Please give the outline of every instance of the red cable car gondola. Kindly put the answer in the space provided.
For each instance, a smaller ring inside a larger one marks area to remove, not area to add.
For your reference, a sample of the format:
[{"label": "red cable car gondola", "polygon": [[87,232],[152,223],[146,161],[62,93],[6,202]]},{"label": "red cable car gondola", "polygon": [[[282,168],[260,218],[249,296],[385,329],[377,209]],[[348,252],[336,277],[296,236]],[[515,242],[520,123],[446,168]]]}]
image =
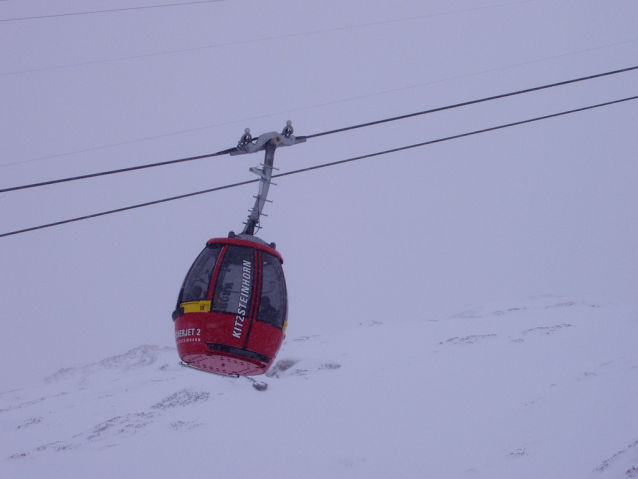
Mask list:
[{"label": "red cable car gondola", "polygon": [[178,308],[174,314],[177,346],[182,361],[192,367],[219,374],[256,375],[266,373],[277,353],[283,340],[287,323],[287,302],[285,281],[281,265],[283,260],[280,254],[272,247],[249,235],[241,235],[236,237],[211,239],[193,264],[186,278],[178,299]]},{"label": "red cable car gondola", "polygon": [[222,375],[251,376],[265,373],[272,364],[284,338],[287,325],[287,291],[282,267],[283,259],[273,243],[269,244],[253,235],[259,224],[259,217],[265,203],[271,179],[275,151],[278,146],[289,146],[306,140],[292,136],[292,128],[289,121],[281,135],[275,132],[261,135],[254,141],[247,130],[232,155],[266,150],[265,161],[261,168],[250,168],[261,177],[258,196],[242,234],[236,236],[232,231],[228,237],[211,239],[192,265],[183,283],[173,315],[178,353],[183,363],[193,368]]}]

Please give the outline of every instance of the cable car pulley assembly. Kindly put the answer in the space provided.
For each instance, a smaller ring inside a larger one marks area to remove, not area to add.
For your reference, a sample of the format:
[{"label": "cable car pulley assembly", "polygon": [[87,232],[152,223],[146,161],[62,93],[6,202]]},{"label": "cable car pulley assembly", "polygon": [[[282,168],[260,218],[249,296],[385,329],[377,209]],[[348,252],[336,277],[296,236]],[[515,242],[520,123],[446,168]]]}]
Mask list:
[{"label": "cable car pulley assembly", "polygon": [[228,376],[252,376],[265,373],[271,366],[283,341],[287,324],[287,291],[282,267],[283,259],[273,243],[267,243],[253,234],[260,229],[260,220],[271,182],[275,152],[277,148],[305,142],[305,138],[295,138],[290,120],[282,132],[265,133],[253,140],[249,129],[245,130],[236,148],[229,152],[232,156],[265,151],[264,163],[249,170],[260,177],[258,192],[242,233],[238,235],[231,231],[227,238],[215,238],[208,241],[204,249],[193,263],[184,280],[173,315],[178,353],[184,364],[196,369]]}]

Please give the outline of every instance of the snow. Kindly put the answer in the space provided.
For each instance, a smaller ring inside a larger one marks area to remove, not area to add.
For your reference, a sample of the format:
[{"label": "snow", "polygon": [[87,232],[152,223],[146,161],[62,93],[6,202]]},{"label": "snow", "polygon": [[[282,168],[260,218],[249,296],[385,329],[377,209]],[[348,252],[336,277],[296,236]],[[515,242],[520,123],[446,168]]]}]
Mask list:
[{"label": "snow", "polygon": [[549,295],[462,311],[447,317],[420,317],[362,322],[355,328],[340,333],[287,338],[270,373],[256,378],[258,389],[246,378],[225,378],[181,367],[174,348],[145,345],[87,366],[64,368],[30,388],[3,392],[0,396],[1,453],[5,477],[150,477],[179,477],[197,475],[276,478],[335,477],[602,478],[635,477],[638,461],[638,417],[634,413],[638,377],[638,311],[617,304]]}]

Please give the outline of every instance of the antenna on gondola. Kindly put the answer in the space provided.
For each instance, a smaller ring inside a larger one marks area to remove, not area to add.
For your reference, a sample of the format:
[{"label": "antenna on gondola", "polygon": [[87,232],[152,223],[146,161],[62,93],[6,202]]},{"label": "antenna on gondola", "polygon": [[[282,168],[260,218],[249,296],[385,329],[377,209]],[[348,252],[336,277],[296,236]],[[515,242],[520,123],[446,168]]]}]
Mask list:
[{"label": "antenna on gondola", "polygon": [[250,133],[250,129],[246,128],[244,133],[239,141],[236,149],[230,152],[231,156],[265,151],[264,163],[257,167],[252,167],[248,170],[260,177],[259,188],[255,203],[245,224],[242,234],[250,235],[254,235],[255,231],[259,229],[259,220],[266,202],[270,185],[275,183],[271,182],[274,161],[274,156],[276,148],[283,146],[291,146],[299,143],[306,142],[306,138],[298,138],[293,135],[294,131],[292,126],[292,122],[288,120],[285,127],[281,133],[274,132],[264,133],[254,140]]}]

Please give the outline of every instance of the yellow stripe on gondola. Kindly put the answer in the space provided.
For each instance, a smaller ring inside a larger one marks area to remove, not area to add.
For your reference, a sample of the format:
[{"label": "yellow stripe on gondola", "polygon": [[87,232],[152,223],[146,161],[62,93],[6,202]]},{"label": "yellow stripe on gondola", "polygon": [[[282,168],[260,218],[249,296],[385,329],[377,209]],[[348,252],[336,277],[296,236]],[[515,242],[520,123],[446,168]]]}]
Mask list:
[{"label": "yellow stripe on gondola", "polygon": [[286,332],[286,330],[288,326],[288,322],[286,321],[285,321],[282,329],[282,333],[285,334]]},{"label": "yellow stripe on gondola", "polygon": [[211,301],[194,301],[190,302],[186,302],[179,305],[184,308],[184,313],[210,312],[211,306]]}]

